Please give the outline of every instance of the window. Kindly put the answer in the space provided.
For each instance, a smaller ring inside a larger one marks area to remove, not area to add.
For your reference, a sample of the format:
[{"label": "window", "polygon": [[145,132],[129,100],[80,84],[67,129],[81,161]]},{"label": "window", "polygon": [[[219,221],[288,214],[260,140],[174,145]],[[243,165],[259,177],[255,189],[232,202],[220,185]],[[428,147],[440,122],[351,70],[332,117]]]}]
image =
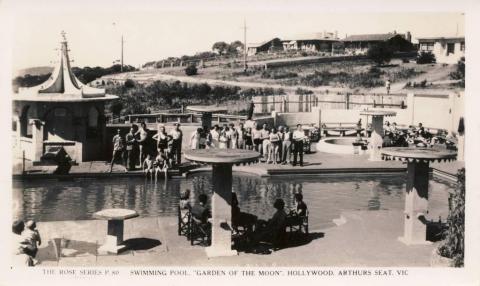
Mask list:
[{"label": "window", "polygon": [[447,43],[447,57],[449,54],[453,54],[455,50],[455,43]]},{"label": "window", "polygon": [[423,51],[433,51],[434,47],[434,43],[432,42],[426,42],[421,44],[420,49]]},{"label": "window", "polygon": [[465,42],[461,42],[460,47],[460,49],[461,51],[465,51]]},{"label": "window", "polygon": [[33,112],[32,108],[29,107],[31,106],[25,106],[23,110],[22,114],[20,118],[20,135],[23,137],[32,138],[32,125],[28,123],[30,122],[29,121],[32,117],[32,112]]}]

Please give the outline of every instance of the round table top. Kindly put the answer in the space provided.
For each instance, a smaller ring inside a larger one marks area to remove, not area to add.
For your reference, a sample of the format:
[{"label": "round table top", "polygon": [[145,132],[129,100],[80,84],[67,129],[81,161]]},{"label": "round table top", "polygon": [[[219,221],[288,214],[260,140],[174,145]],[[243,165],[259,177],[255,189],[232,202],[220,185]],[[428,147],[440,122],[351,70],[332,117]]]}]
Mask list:
[{"label": "round table top", "polygon": [[229,111],[228,110],[228,108],[223,106],[223,107],[214,105],[206,106],[197,105],[195,106],[187,106],[186,109],[190,111],[206,113],[223,112]]},{"label": "round table top", "polygon": [[118,220],[124,220],[136,217],[140,216],[139,215],[135,210],[123,209],[117,208],[119,209],[105,209],[97,212],[93,214],[93,217],[97,219]]},{"label": "round table top", "polygon": [[190,150],[185,152],[185,158],[191,161],[203,163],[222,164],[233,164],[250,163],[257,162],[262,154],[258,152],[250,150],[236,149],[222,149],[216,148],[214,149],[202,149]]},{"label": "round table top", "polygon": [[428,147],[389,147],[381,149],[381,152],[385,159],[389,159],[407,161],[419,161],[428,162],[439,161],[437,162],[446,161],[451,161],[456,160],[457,152],[451,150],[434,148]]},{"label": "round table top", "polygon": [[396,116],[396,112],[392,111],[382,110],[365,110],[360,112],[360,115],[380,116]]}]

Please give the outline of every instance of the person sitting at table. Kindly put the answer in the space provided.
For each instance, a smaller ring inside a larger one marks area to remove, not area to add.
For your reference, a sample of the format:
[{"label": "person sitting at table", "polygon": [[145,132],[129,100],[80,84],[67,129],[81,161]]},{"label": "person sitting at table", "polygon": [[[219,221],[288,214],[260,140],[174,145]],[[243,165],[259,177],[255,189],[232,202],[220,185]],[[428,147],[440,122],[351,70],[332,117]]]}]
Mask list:
[{"label": "person sitting at table", "polygon": [[303,200],[303,196],[301,193],[297,193],[294,195],[295,201],[295,209],[292,210],[292,212],[296,214],[298,216],[303,217],[307,215],[307,206]]},{"label": "person sitting at table", "polygon": [[207,199],[208,201],[207,195],[203,194],[200,194],[198,198],[199,202],[199,203],[192,207],[191,212],[192,216],[203,224],[204,224],[208,223],[208,219],[212,216],[211,215],[210,211],[207,205]]},{"label": "person sitting at table", "polygon": [[277,244],[281,242],[284,237],[285,233],[286,221],[287,215],[284,210],[285,202],[281,199],[276,199],[273,205],[276,210],[272,218],[267,221],[262,220],[258,220],[255,228],[255,232],[253,235],[253,242],[256,243],[263,241],[272,243]]},{"label": "person sitting at table", "polygon": [[238,227],[240,226],[244,228],[246,232],[252,233],[253,232],[253,228],[257,220],[257,216],[248,213],[242,212],[240,211],[239,204],[237,196],[235,192],[233,192],[232,195],[231,208],[232,206],[232,228],[237,231],[238,231]]},{"label": "person sitting at table", "polygon": [[191,190],[190,189],[186,189],[186,190],[181,192],[180,197],[180,203],[179,201],[180,209],[183,210],[188,210],[191,208],[190,201]]}]

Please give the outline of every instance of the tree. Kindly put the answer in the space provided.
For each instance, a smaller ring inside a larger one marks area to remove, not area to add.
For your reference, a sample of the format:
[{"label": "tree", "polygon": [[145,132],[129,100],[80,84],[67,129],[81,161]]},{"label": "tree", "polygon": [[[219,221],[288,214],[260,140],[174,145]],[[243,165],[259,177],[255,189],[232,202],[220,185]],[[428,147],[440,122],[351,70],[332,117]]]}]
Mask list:
[{"label": "tree", "polygon": [[213,51],[218,53],[219,54],[225,54],[227,52],[229,45],[225,42],[221,41],[213,44],[212,49]]},{"label": "tree", "polygon": [[237,40],[237,41],[232,42],[228,47],[228,54],[236,54],[243,51],[244,49],[244,44],[240,41]]},{"label": "tree", "polygon": [[375,62],[378,66],[385,64],[389,62],[393,56],[393,50],[389,44],[383,42],[378,44],[377,44],[370,47],[367,52],[367,57]]},{"label": "tree", "polygon": [[192,64],[188,66],[185,70],[186,75],[190,76],[198,74],[197,73],[197,69],[195,65]]}]

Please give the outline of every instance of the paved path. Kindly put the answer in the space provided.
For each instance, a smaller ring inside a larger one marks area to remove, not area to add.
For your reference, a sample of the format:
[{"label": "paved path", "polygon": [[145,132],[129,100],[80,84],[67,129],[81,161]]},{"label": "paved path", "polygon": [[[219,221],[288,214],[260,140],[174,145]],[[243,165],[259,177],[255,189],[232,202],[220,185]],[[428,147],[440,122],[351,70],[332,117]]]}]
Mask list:
[{"label": "paved path", "polygon": [[[119,255],[96,255],[96,249],[103,241],[106,230],[106,222],[97,220],[79,221],[41,222],[37,224],[45,244],[40,247],[38,257],[42,266],[123,266],[210,266],[214,265],[259,266],[383,266],[429,266],[430,256],[433,250],[438,245],[407,246],[396,240],[403,232],[403,216],[401,211],[355,211],[343,213],[337,221],[343,223],[339,226],[321,230],[312,230],[307,244],[283,249],[269,255],[249,254],[242,252],[237,256],[207,259],[203,246],[191,246],[184,236],[179,237],[176,232],[176,218],[169,217],[147,218],[138,218],[125,221],[125,239],[136,242],[134,250],[128,250]],[[57,261],[53,245],[52,238],[63,238],[62,256]]]}]

